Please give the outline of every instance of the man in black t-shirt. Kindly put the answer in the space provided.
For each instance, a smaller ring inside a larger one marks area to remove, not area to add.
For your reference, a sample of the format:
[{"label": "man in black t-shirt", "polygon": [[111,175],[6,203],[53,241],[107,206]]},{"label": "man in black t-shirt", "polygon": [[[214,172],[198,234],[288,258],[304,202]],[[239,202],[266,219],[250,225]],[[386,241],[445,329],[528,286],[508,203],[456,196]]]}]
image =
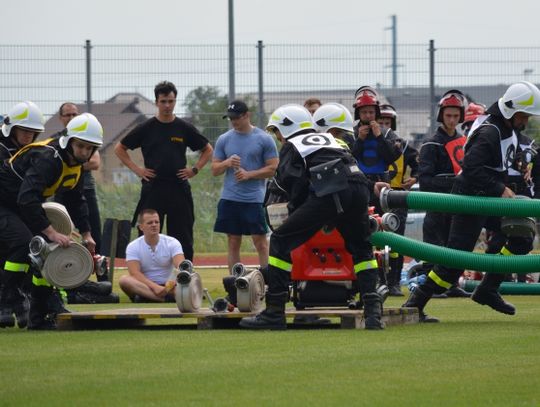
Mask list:
[{"label": "man in black t-shirt", "polygon": [[[162,225],[167,214],[167,231],[169,235],[178,239],[182,245],[186,259],[193,260],[193,235],[194,213],[192,194],[188,180],[196,175],[212,157],[213,149],[206,138],[192,125],[176,117],[173,112],[176,103],[177,89],[173,83],[165,81],[157,84],[154,90],[158,111],[156,116],[137,126],[115,146],[115,152],[119,159],[142,180],[141,196],[133,218],[135,221],[140,210],[150,208],[158,211]],[[194,151],[201,151],[200,157],[192,168],[186,168],[186,147]],[[132,161],[127,150],[131,150],[141,148],[145,167],[140,167]]]}]

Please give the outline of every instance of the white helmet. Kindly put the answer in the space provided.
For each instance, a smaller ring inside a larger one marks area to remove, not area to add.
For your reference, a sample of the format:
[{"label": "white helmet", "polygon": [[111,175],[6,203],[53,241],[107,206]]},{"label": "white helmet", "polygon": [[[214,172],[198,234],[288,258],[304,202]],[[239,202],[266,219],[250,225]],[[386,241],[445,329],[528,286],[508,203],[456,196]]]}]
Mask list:
[{"label": "white helmet", "polygon": [[498,106],[502,114],[505,119],[511,119],[516,112],[522,112],[531,115],[540,115],[540,90],[532,83],[526,81],[522,81],[511,85],[504,94],[498,101]]},{"label": "white helmet", "polygon": [[330,129],[335,128],[341,129],[353,133],[353,122],[352,115],[346,107],[338,103],[326,103],[317,109],[313,116],[313,120],[315,123],[317,131],[326,132]]},{"label": "white helmet", "polygon": [[289,138],[303,130],[310,129],[315,131],[315,127],[312,116],[306,108],[297,104],[288,104],[280,107],[273,112],[266,128],[268,130],[275,126],[278,129],[285,139]]},{"label": "white helmet", "polygon": [[67,135],[60,137],[59,144],[62,149],[66,148],[70,139],[72,138],[76,138],[95,145],[98,147],[102,146],[103,142],[103,129],[100,123],[96,117],[89,113],[84,113],[73,118],[67,125]]},{"label": "white helmet", "polygon": [[44,131],[44,118],[40,109],[33,102],[27,101],[26,102],[22,102],[15,105],[4,119],[4,123],[2,126],[2,132],[5,137],[9,137],[12,127],[20,127],[30,129],[40,133]]}]

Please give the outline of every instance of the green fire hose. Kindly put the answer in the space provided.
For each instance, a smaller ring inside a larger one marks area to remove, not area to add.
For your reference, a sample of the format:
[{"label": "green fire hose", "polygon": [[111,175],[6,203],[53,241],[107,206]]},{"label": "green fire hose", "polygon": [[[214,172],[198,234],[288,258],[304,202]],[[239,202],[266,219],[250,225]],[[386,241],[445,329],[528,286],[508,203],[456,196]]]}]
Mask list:
[{"label": "green fire hose", "polygon": [[540,200],[532,199],[528,200],[490,197],[449,194],[427,192],[405,191],[395,191],[387,189],[383,189],[380,196],[381,206],[385,212],[392,208],[398,208],[421,209],[430,211],[465,214],[480,214],[490,216],[534,217],[540,217]]},{"label": "green fire hose", "polygon": [[432,263],[460,269],[468,269],[487,272],[504,274],[511,273],[523,274],[540,271],[540,255],[512,256],[506,256],[495,254],[481,254],[462,251],[438,246],[413,240],[391,232],[376,232],[371,235],[371,242],[378,247],[390,246],[392,250],[404,255],[423,260]]},{"label": "green fire hose", "polygon": [[[499,288],[498,292],[501,294],[518,295],[540,295],[540,284],[536,283],[523,283],[503,282]],[[472,292],[478,286],[480,282],[475,280],[464,280],[463,284],[461,284],[463,289],[468,292]]]}]

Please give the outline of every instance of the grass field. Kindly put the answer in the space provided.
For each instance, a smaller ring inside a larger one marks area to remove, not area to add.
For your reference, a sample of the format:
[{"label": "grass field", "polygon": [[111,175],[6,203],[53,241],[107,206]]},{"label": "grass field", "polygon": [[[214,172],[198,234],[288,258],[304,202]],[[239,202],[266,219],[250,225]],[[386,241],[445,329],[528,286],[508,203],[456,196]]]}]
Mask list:
[{"label": "grass field", "polygon": [[[383,331],[347,330],[291,330],[283,332],[203,331],[152,326],[135,330],[52,332],[31,332],[9,329],[0,331],[1,378],[0,406],[170,406],[174,405],[265,406],[329,406],[540,406],[540,296],[507,296],[518,308],[517,315],[511,317],[500,314],[465,299],[434,299],[428,306],[428,312],[444,320],[439,324],[390,327]],[[202,270],[201,274],[205,286],[216,295],[221,295],[220,280],[223,270]],[[128,306],[123,305],[69,306],[73,311]],[[386,306],[399,306],[403,300],[390,297]]]}]

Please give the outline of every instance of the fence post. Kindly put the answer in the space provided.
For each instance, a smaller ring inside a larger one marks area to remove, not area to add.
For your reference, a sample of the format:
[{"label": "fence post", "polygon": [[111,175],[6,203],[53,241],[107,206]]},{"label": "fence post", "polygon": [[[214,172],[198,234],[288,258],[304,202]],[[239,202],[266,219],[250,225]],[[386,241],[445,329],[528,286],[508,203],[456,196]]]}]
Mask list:
[{"label": "fence post", "polygon": [[234,0],[228,0],[228,22],[229,26],[228,28],[229,42],[228,46],[229,54],[229,92],[228,99],[229,103],[233,101],[236,98],[235,93],[235,52],[234,29]]},{"label": "fence post", "polygon": [[86,46],[85,44],[86,54],[86,105],[87,105],[86,109],[88,113],[92,113],[92,108],[91,85],[91,50],[92,48],[90,40],[86,40]]},{"label": "fence post", "polygon": [[259,40],[257,44],[258,54],[258,119],[257,123],[259,128],[264,129],[265,125],[264,120],[264,99],[263,76],[264,78],[263,69],[263,47],[264,49],[263,41]]},{"label": "fence post", "polygon": [[436,112],[435,89],[435,51],[434,40],[430,40],[429,45],[429,64],[430,62],[429,71],[429,82],[430,90],[429,88],[430,108],[430,113],[429,136],[434,134],[436,126]]}]

